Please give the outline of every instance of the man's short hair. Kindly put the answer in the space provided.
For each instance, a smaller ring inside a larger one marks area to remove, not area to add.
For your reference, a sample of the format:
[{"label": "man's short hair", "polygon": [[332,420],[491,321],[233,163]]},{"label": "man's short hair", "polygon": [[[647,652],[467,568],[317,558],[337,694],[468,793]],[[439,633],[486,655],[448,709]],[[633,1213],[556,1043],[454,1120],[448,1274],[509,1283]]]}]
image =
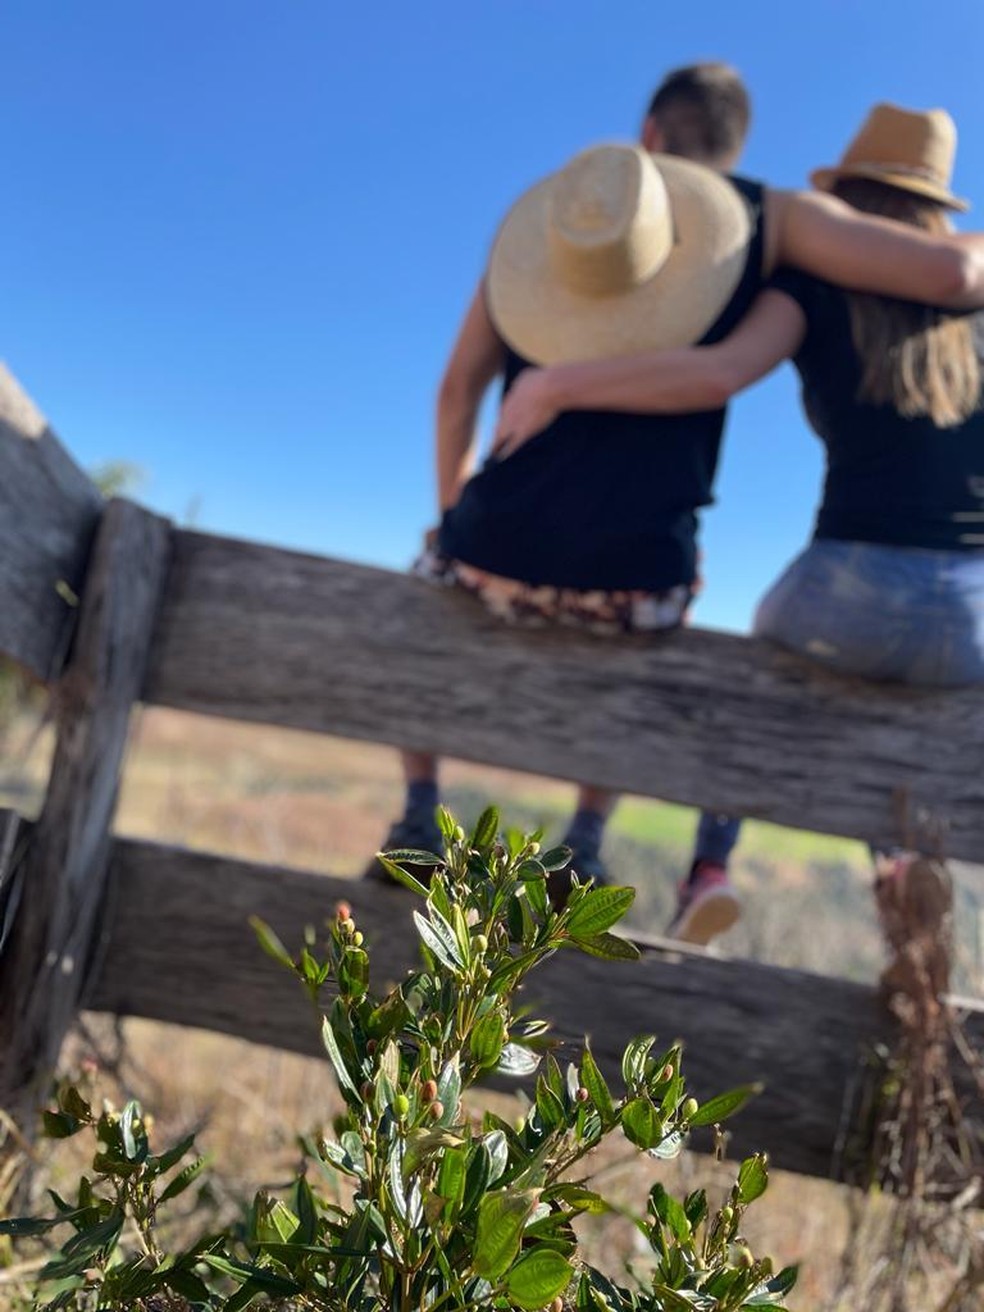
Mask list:
[{"label": "man's short hair", "polygon": [[722,62],[703,62],[679,68],[668,73],[653,95],[648,108],[648,115],[654,118],[663,134],[666,153],[703,160],[712,160],[737,154],[743,146],[749,125],[751,110],[749,94],[737,70]]}]

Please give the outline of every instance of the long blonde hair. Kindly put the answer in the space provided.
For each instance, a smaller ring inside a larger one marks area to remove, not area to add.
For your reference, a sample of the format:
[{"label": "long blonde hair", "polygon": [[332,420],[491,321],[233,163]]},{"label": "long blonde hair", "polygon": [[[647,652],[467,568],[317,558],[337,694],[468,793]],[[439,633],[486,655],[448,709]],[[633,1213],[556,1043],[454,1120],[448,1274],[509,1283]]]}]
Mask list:
[{"label": "long blonde hair", "polygon": [[[937,427],[948,428],[962,424],[978,407],[981,397],[981,369],[975,344],[972,318],[964,315],[957,316],[901,300],[855,292],[848,295],[853,340],[863,368],[857,399],[875,404],[891,405],[905,418],[928,416]],[[839,179],[834,189],[837,195],[859,210],[904,222],[936,235],[951,231],[945,208],[934,201],[870,179]]]}]

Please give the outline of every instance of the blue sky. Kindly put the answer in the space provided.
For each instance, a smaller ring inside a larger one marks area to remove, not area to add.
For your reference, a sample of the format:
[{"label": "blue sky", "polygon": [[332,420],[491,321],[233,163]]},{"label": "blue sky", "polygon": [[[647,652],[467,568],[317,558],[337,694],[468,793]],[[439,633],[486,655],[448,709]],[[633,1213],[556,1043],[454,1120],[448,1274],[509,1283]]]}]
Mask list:
[{"label": "blue sky", "polygon": [[[700,58],[723,57],[739,65],[753,89],[756,113],[744,170],[783,186],[801,185],[812,166],[833,162],[874,99],[950,109],[962,130],[956,189],[984,203],[984,106],[979,93],[984,10],[979,0],[817,0],[809,5],[713,0],[677,6],[632,0],[423,0],[349,5],[327,0],[5,0],[0,9],[0,137],[6,179],[0,285],[3,357],[84,465],[126,459],[147,470],[139,497],[164,513],[208,529],[396,567],[408,561],[433,513],[431,417],[435,384],[500,214],[521,189],[589,142],[632,138],[652,88],[667,67]],[[758,594],[808,534],[820,479],[820,454],[798,415],[795,382],[787,367],[733,407],[717,506],[704,520],[706,589],[696,617],[703,625],[744,628]]]}]

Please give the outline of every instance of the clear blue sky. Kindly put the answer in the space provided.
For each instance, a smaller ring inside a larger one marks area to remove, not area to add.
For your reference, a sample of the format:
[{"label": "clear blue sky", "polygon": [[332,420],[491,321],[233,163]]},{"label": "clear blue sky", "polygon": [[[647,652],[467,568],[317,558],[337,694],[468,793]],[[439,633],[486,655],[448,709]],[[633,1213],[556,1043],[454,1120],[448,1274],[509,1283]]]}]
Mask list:
[{"label": "clear blue sky", "polygon": [[[980,95],[984,10],[981,0],[814,0],[813,4],[556,0],[425,0],[352,5],[326,0],[5,0],[0,10],[0,132],[5,182],[0,269],[3,356],[82,463],[127,459],[148,471],[140,498],[167,514],[213,530],[396,567],[408,561],[433,514],[431,417],[434,386],[499,214],[523,187],[591,141],[632,138],[651,89],[668,66],[700,58],[723,57],[739,65],[754,92],[756,113],[744,170],[782,185],[800,185],[812,166],[832,162],[874,99],[951,109],[963,133],[956,188],[984,205],[984,103]],[[699,623],[744,628],[756,596],[808,534],[819,483],[819,454],[800,418],[788,368],[734,406],[716,508],[705,517],[706,588]]]}]

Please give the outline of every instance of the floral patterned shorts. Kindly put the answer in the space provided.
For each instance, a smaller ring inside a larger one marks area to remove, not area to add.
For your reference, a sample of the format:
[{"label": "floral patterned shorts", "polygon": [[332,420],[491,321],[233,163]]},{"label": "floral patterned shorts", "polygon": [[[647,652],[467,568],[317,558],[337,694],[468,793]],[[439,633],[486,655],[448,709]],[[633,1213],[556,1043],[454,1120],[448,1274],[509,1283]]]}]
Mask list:
[{"label": "floral patterned shorts", "polygon": [[433,547],[428,547],[412,566],[412,574],[430,581],[456,587],[474,596],[496,617],[508,623],[533,627],[560,624],[600,634],[616,634],[650,632],[674,628],[685,622],[687,612],[696,590],[695,586],[679,585],[661,593],[636,590],[583,590],[545,585],[538,586],[499,576],[444,556]]}]

